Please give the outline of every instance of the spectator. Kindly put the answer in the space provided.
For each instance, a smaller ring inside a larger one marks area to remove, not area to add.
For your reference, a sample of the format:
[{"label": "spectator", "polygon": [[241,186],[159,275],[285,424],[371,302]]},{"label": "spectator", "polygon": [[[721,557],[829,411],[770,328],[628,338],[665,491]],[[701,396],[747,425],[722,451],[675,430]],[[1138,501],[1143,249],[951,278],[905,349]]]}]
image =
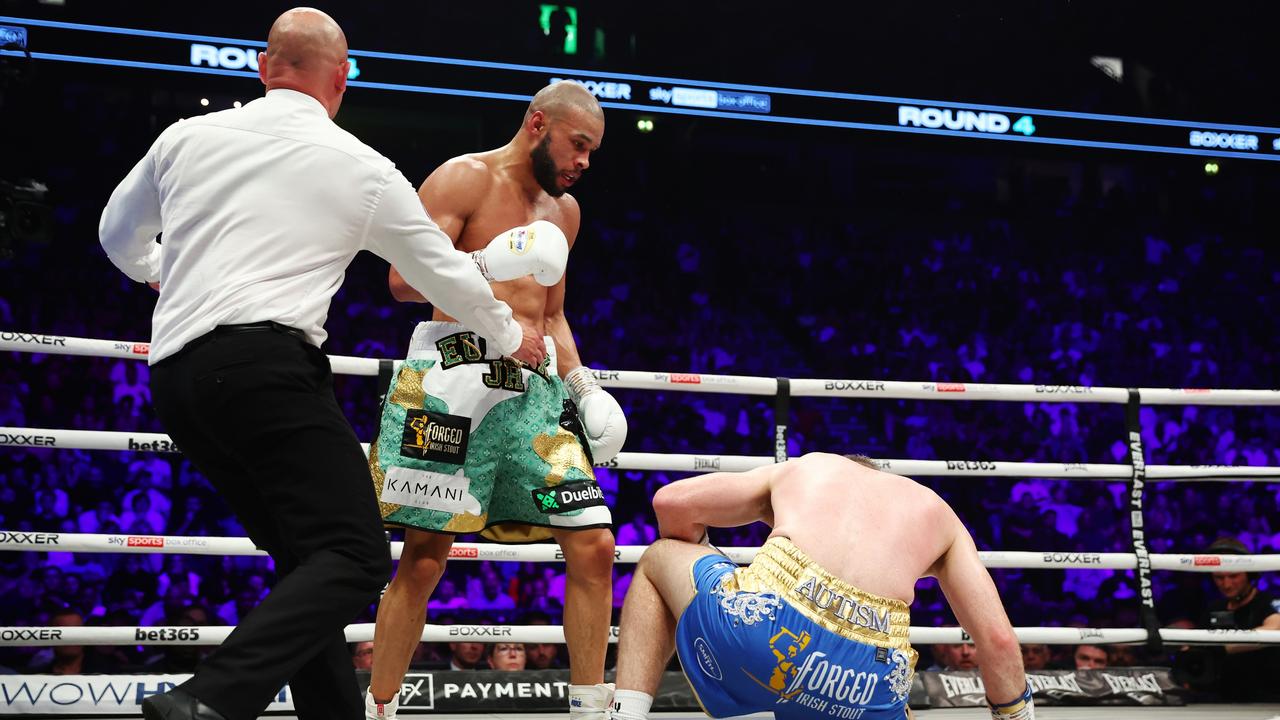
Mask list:
[{"label": "spectator", "polygon": [[476,642],[455,642],[449,643],[450,659],[449,669],[457,671],[462,670],[488,669],[485,663],[485,644]]},{"label": "spectator", "polygon": [[1108,657],[1106,649],[1097,645],[1084,644],[1076,646],[1073,655],[1075,669],[1079,670],[1086,669],[1103,669],[1108,667]]},{"label": "spectator", "polygon": [[373,641],[362,641],[349,644],[351,652],[354,667],[358,670],[371,670],[373,661]]},{"label": "spectator", "polygon": [[933,644],[931,648],[934,659],[934,663],[928,670],[976,670],[979,666],[979,661],[975,647],[971,644]]},{"label": "spectator", "polygon": [[[561,667],[560,656],[560,645],[553,643],[526,643],[525,648],[525,654],[528,669],[538,670],[551,669]],[[546,626],[551,625],[551,617],[544,612],[536,610],[525,613],[524,624],[532,626]]]},{"label": "spectator", "polygon": [[1030,643],[1032,644],[1022,644],[1021,648],[1024,668],[1026,670],[1043,670],[1048,668],[1051,658],[1051,653],[1048,645]]},{"label": "spectator", "polygon": [[[27,671],[33,673],[60,675],[78,675],[84,673],[85,647],[77,645],[57,645],[36,653]],[[77,611],[68,607],[58,607],[49,614],[49,624],[54,627],[69,628],[78,628],[84,625],[83,616]]]},{"label": "spectator", "polygon": [[487,645],[486,658],[489,665],[493,670],[516,671],[526,669],[527,658],[525,645],[520,643],[493,643]]},{"label": "spectator", "polygon": [[[1210,604],[1202,627],[1280,630],[1280,598],[1258,589],[1251,573],[1227,571],[1212,573],[1213,584],[1221,596]],[[1261,702],[1280,702],[1280,687],[1274,680],[1280,676],[1280,646],[1232,644],[1224,647],[1225,655],[1222,659],[1219,689],[1222,698],[1234,701]],[[1235,537],[1223,536],[1215,540],[1206,550],[1210,554],[1249,555],[1249,548]]]}]

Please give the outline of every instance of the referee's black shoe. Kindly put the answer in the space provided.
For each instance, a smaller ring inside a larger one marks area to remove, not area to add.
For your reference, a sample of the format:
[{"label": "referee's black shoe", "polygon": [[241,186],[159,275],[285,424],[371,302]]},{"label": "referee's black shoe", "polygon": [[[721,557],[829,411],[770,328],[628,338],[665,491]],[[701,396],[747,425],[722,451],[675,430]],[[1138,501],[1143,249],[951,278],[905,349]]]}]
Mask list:
[{"label": "referee's black shoe", "polygon": [[227,720],[223,715],[180,688],[175,688],[166,693],[152,696],[144,700],[141,705],[142,713],[145,720]]}]

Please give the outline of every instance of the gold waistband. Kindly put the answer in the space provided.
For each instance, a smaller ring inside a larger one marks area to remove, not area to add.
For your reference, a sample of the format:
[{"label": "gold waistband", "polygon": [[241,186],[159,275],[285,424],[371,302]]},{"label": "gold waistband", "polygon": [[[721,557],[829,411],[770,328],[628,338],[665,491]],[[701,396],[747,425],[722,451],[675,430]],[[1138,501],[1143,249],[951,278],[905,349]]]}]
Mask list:
[{"label": "gold waistband", "polygon": [[737,589],[746,592],[774,591],[804,616],[820,626],[842,637],[874,646],[898,649],[907,653],[914,668],[917,654],[911,648],[909,640],[910,613],[908,605],[901,600],[886,598],[863,591],[832,575],[805,554],[786,537],[774,537],[767,541],[749,566],[735,571]]}]

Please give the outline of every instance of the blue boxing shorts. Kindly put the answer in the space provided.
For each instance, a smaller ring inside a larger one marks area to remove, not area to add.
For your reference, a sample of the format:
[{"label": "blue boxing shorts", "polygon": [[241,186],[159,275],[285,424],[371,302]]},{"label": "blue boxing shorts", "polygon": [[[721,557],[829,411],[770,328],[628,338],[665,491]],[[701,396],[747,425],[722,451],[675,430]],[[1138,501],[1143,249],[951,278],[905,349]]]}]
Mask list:
[{"label": "blue boxing shorts", "polygon": [[820,717],[841,720],[904,719],[917,656],[909,643],[909,608],[904,602],[865,593],[826,572],[785,537],[770,538],[748,567],[739,568],[725,556],[707,555],[695,562],[691,571],[696,594],[677,622],[676,646],[686,676],[706,714],[717,718],[771,710],[779,720]]}]

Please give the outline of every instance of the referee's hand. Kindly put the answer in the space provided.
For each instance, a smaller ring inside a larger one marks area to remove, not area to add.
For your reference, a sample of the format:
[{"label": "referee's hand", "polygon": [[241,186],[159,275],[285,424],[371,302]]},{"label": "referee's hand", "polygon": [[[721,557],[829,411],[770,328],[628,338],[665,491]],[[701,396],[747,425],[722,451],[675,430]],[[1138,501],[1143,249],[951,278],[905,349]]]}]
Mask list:
[{"label": "referee's hand", "polygon": [[520,347],[510,356],[534,368],[540,367],[545,358],[547,353],[542,334],[521,323],[521,327],[523,335]]}]

